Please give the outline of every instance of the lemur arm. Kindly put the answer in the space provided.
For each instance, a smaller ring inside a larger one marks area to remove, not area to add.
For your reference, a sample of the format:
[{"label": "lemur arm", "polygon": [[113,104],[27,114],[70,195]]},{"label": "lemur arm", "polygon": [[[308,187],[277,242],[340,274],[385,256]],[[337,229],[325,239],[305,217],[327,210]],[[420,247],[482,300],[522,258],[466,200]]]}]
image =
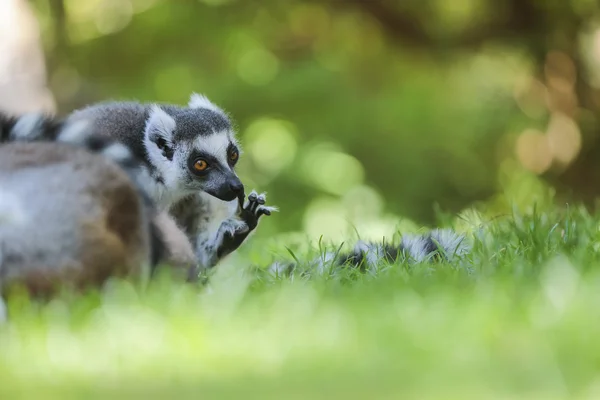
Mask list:
[{"label": "lemur arm", "polygon": [[237,250],[249,235],[256,227],[261,216],[270,214],[278,209],[265,205],[266,199],[264,194],[259,195],[252,191],[247,200],[239,199],[237,210],[233,215],[224,216],[222,211],[228,207],[225,203],[212,201],[208,201],[200,196],[195,196],[177,205],[170,211],[185,230],[194,246],[199,265],[204,268],[211,268],[218,264],[223,258]]}]

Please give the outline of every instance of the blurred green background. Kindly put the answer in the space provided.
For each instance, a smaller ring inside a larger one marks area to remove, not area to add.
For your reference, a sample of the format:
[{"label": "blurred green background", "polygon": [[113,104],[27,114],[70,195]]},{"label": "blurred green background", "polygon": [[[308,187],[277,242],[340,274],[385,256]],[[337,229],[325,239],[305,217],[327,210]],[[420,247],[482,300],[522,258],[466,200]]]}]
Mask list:
[{"label": "blurred green background", "polygon": [[259,235],[296,232],[336,240],[347,237],[355,229],[365,238],[380,238],[401,229],[440,223],[439,212],[456,213],[479,204],[489,217],[505,213],[513,204],[526,207],[554,192],[554,201],[582,200],[593,205],[600,187],[600,149],[598,144],[600,99],[600,4],[597,0],[430,0],[392,1],[380,0],[264,1],[238,0],[33,0],[47,61],[48,81],[62,115],[87,103],[109,99],[133,99],[186,104],[191,91],[203,93],[230,112],[236,123],[245,152],[238,168],[246,186],[268,191],[270,202],[281,207],[281,212],[262,224]]},{"label": "blurred green background", "polygon": [[[329,0],[0,0],[0,108],[32,101],[4,88],[15,79],[43,86],[46,78],[22,72],[40,62],[34,52],[11,63],[9,57],[41,37],[48,82],[60,115],[95,101],[114,99],[186,103],[192,91],[203,93],[232,114],[245,150],[239,169],[245,185],[265,191],[282,212],[262,221],[258,239],[219,266],[205,291],[153,279],[151,290],[138,292],[130,283],[115,284],[77,299],[54,300],[42,308],[17,297],[8,304],[15,321],[0,331],[1,398],[56,398],[151,393],[212,397],[261,398],[398,398],[400,393],[414,399],[600,398],[599,295],[600,232],[597,215],[571,203],[580,201],[593,208],[600,191],[600,4],[596,0]],[[493,219],[484,229],[473,229],[474,250],[462,261],[432,265],[385,265],[363,274],[352,269],[283,279],[268,275],[268,269],[244,267],[267,265],[272,253],[288,256],[279,239],[305,262],[322,253],[297,248],[320,237],[337,242],[359,235],[374,239],[427,226],[450,224],[461,230]],[[37,19],[28,20],[14,10],[29,4]]]}]

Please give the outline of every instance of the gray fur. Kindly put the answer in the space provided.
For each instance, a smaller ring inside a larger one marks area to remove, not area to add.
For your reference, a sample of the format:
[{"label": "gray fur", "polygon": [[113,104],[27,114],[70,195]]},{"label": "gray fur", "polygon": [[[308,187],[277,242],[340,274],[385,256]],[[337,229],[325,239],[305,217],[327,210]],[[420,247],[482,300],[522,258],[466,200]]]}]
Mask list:
[{"label": "gray fur", "polygon": [[[69,122],[83,119],[92,121],[94,127],[100,134],[112,137],[125,145],[150,168],[154,180],[153,197],[162,207],[167,208],[188,196],[201,191],[217,192],[232,179],[237,179],[233,168],[227,165],[227,147],[209,150],[219,159],[206,177],[199,177],[190,171],[190,160],[195,154],[207,150],[205,145],[215,141],[215,137],[223,137],[222,143],[238,146],[231,124],[225,113],[214,105],[210,108],[192,108],[166,104],[127,102],[106,102],[93,105],[74,112],[68,117]],[[161,148],[161,144],[170,150]]]},{"label": "gray fur", "polygon": [[418,263],[426,261],[432,252],[433,245],[430,239],[429,235],[422,235],[408,234],[403,236],[401,246],[402,249],[410,260]]},{"label": "gray fur", "polygon": [[430,236],[441,249],[444,254],[442,255],[450,261],[464,256],[472,249],[465,235],[459,234],[450,229],[436,229],[431,232]]},{"label": "gray fur", "polygon": [[222,132],[230,135],[233,141],[234,136],[231,124],[224,114],[207,109],[194,109],[166,104],[132,102],[110,102],[98,103],[76,111],[68,117],[69,121],[84,119],[92,121],[99,133],[112,137],[128,146],[138,158],[146,161],[152,169],[156,166],[149,163],[147,150],[144,145],[144,132],[153,109],[157,107],[172,118],[176,127],[170,132],[161,132],[160,127],[152,126],[148,127],[153,137],[162,136],[173,144],[191,146],[191,142],[199,136],[207,136]]},{"label": "gray fur", "polygon": [[[199,261],[205,267],[213,267],[220,259],[224,244],[231,236],[242,235],[253,229],[239,216],[238,201],[226,190],[235,182],[240,182],[229,159],[230,149],[236,149],[241,153],[231,122],[226,113],[203,96],[193,93],[187,107],[167,104],[128,102],[110,102],[96,104],[74,112],[68,117],[68,121],[90,120],[101,134],[115,139],[126,146],[149,167],[153,179],[146,185],[152,198],[161,208],[170,212],[195,246],[195,251]],[[191,167],[194,159],[207,157],[211,166],[206,174],[195,174]],[[254,212],[269,213],[276,210],[262,204]]]},{"label": "gray fur", "polygon": [[[128,147],[108,137],[97,136],[91,125],[82,119],[68,123],[38,114],[10,117],[0,113],[0,173],[0,289],[15,282],[25,284],[34,294],[52,292],[55,284],[77,286],[101,283],[110,277],[128,275],[144,279],[151,268],[164,261],[174,268],[183,267],[189,271],[196,270],[196,260],[190,242],[170,215],[165,212],[157,213],[148,194],[141,185],[150,179],[147,169],[133,156]],[[6,316],[3,301],[0,297],[0,320]]]},{"label": "gray fur", "polygon": [[[157,214],[144,200],[131,180],[123,170],[106,157],[64,144],[52,142],[22,142],[0,145],[0,289],[14,283],[22,283],[35,295],[53,294],[57,286],[67,285],[78,288],[103,284],[110,277],[131,277],[145,281],[156,264],[164,261],[176,269],[196,269],[196,261],[191,244],[170,215],[164,212]],[[158,230],[160,242],[155,242],[153,226]]]},{"label": "gray fur", "polygon": [[[120,165],[132,178],[144,196],[149,198],[148,187],[150,176],[147,168],[131,151],[128,147],[109,137],[99,135],[87,119],[79,119],[68,122],[38,113],[28,113],[11,119],[0,113],[0,126],[8,130],[8,135],[4,138],[4,142],[57,142],[83,148],[94,153],[98,153]],[[11,125],[11,120],[15,123]]]},{"label": "gray fur", "polygon": [[[457,233],[450,229],[436,229],[429,233],[423,234],[409,234],[403,235],[401,243],[395,246],[387,243],[373,243],[358,241],[351,251],[337,255],[333,252],[327,252],[322,256],[312,261],[308,266],[309,270],[321,274],[336,266],[344,266],[356,268],[363,270],[375,270],[384,263],[406,262],[410,264],[430,262],[436,257],[450,261],[465,256],[471,248],[465,235]],[[266,268],[272,275],[288,275],[294,271],[296,266],[292,263],[277,261]]]},{"label": "gray fur", "polygon": [[[131,275],[142,277],[149,271],[151,250],[149,225],[151,216],[128,177],[119,167],[106,158],[64,143],[13,143],[0,146],[0,192],[12,198],[11,207],[19,207],[21,217],[0,223],[0,246],[2,253],[0,268],[0,286],[24,279],[29,287],[47,287],[52,280],[62,283],[70,282],[75,285],[98,283],[114,275]],[[7,211],[0,210],[0,215]]]}]

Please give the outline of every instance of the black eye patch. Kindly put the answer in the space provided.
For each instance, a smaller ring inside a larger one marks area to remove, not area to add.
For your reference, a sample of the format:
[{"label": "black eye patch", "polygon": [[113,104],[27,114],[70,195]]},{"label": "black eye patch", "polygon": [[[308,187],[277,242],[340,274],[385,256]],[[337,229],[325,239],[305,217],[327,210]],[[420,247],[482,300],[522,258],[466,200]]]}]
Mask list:
[{"label": "black eye patch", "polygon": [[191,170],[194,171],[194,166],[197,160],[204,160],[208,165],[209,169],[221,169],[221,165],[219,161],[213,156],[211,154],[199,151],[194,151],[188,159],[188,165]]}]

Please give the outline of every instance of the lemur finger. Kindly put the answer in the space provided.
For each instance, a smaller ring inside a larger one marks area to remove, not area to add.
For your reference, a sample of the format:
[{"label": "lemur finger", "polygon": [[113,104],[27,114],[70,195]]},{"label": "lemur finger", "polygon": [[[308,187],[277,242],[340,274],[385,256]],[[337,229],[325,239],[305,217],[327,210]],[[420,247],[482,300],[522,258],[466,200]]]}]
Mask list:
[{"label": "lemur finger", "polygon": [[255,201],[252,205],[250,209],[251,212],[256,213],[257,210],[260,205],[264,205],[266,201],[266,195],[263,193],[259,195],[258,194]]},{"label": "lemur finger", "polygon": [[257,201],[256,200],[258,196],[257,194],[253,189],[249,195],[248,196],[248,200],[251,202]]},{"label": "lemur finger", "polygon": [[278,210],[278,208],[273,206],[261,206],[263,205],[259,206],[256,212],[257,219],[258,218],[262,215],[270,216],[272,213],[273,212],[277,212]]},{"label": "lemur finger", "polygon": [[264,204],[264,196],[263,194],[259,195],[253,190],[251,194],[252,195],[253,195],[249,209],[250,212],[255,213],[259,205]]},{"label": "lemur finger", "polygon": [[245,194],[242,193],[239,197],[238,195],[238,212],[239,212],[244,208],[245,198]]},{"label": "lemur finger", "polygon": [[259,209],[256,214],[258,220],[262,215],[270,216],[271,214],[271,212],[269,210],[265,209]]},{"label": "lemur finger", "polygon": [[253,213],[255,213],[259,205],[258,201],[256,199],[252,201],[249,206],[249,211]]}]

